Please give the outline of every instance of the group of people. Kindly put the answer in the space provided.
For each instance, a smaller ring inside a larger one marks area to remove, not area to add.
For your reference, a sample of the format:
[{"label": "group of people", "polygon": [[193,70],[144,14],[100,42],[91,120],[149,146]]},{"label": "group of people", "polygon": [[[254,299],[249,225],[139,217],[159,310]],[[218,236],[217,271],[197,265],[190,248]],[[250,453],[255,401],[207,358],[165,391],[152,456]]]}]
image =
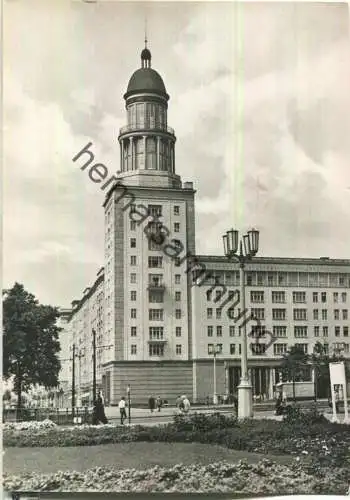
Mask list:
[{"label": "group of people", "polygon": [[176,406],[177,408],[181,414],[185,414],[189,412],[190,408],[190,402],[186,395],[182,395],[182,396],[179,395],[176,401]]}]

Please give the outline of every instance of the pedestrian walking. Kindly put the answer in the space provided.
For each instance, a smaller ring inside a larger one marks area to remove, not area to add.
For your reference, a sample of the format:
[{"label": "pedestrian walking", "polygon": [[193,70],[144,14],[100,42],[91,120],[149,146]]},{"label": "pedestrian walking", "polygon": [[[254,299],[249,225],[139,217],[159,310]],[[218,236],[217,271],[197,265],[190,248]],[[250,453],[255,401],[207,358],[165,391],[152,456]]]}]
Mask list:
[{"label": "pedestrian walking", "polygon": [[150,396],[148,402],[149,408],[151,412],[152,414],[155,408],[155,400],[153,396]]},{"label": "pedestrian walking", "polygon": [[126,404],[125,397],[122,397],[118,405],[120,412],[121,425],[124,425],[124,421],[127,417],[126,410]]},{"label": "pedestrian walking", "polygon": [[108,421],[105,414],[104,405],[104,400],[103,400],[101,392],[99,392],[98,395],[97,399],[98,413],[99,420],[104,424],[107,424],[108,422]]},{"label": "pedestrian walking", "polygon": [[156,401],[156,406],[158,410],[159,413],[161,410],[162,405],[162,401],[159,395]]},{"label": "pedestrian walking", "polygon": [[98,425],[99,423],[106,424],[108,423],[108,421],[105,414],[103,402],[101,395],[101,393],[98,393],[98,395],[94,403],[93,409],[92,420],[93,425]]}]

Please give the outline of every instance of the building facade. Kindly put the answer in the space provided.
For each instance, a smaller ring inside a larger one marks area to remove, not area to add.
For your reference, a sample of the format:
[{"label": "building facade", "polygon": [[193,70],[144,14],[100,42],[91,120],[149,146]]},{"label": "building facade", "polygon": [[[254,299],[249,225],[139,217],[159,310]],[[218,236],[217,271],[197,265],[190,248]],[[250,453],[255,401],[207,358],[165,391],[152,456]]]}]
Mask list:
[{"label": "building facade", "polygon": [[[96,331],[97,380],[108,404],[115,405],[130,385],[133,401],[143,403],[152,394],[173,402],[180,393],[185,393],[194,401],[201,401],[214,393],[212,346],[218,346],[219,352],[215,359],[218,394],[233,393],[239,383],[240,369],[240,327],[245,320],[249,337],[249,365],[254,394],[264,394],[271,397],[280,376],[279,367],[282,355],[293,345],[299,344],[310,354],[315,343],[320,340],[327,348],[349,356],[350,260],[253,258],[246,268],[246,311],[239,310],[239,270],[237,265],[220,256],[197,256],[195,246],[195,192],[192,182],[183,182],[176,173],[175,132],[168,125],[167,114],[169,98],[162,78],[151,66],[151,54],[146,47],[141,54],[141,67],[132,75],[125,94],[126,124],[119,132],[120,168],[104,201],[105,223],[105,256],[104,267],[91,289],[85,290],[82,300],[74,302],[69,324],[72,332],[72,341],[78,350],[80,367],[78,384],[82,400],[92,392],[92,330]],[[205,269],[204,277],[198,280],[198,271]]]}]

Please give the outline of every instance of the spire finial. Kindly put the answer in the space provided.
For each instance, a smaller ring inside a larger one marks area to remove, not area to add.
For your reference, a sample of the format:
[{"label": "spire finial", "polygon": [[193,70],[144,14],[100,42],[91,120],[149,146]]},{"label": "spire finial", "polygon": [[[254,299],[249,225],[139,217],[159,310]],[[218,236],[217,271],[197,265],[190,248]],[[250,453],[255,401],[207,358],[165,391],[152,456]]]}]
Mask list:
[{"label": "spire finial", "polygon": [[145,16],[145,48],[147,48],[147,41],[148,43],[147,36],[147,16]]},{"label": "spire finial", "polygon": [[147,47],[148,40],[147,37],[147,18],[145,15],[145,48],[142,50],[141,55],[141,67],[144,68],[150,68],[151,66],[151,54],[148,48]]}]

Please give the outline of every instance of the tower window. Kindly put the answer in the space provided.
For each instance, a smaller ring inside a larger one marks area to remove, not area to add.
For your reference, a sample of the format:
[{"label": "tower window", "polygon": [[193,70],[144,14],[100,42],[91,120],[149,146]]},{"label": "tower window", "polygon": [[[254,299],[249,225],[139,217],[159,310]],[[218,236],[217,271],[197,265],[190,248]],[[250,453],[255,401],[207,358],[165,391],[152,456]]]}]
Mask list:
[{"label": "tower window", "polygon": [[157,217],[161,217],[162,215],[162,206],[160,205],[148,205],[148,213],[150,216]]},{"label": "tower window", "polygon": [[174,205],[174,215],[179,215],[180,213],[180,207],[176,205],[175,207]]},{"label": "tower window", "polygon": [[132,248],[136,248],[136,238],[131,238],[130,241],[130,247]]},{"label": "tower window", "polygon": [[174,232],[180,232],[180,223],[176,223],[178,222],[174,223]]}]

